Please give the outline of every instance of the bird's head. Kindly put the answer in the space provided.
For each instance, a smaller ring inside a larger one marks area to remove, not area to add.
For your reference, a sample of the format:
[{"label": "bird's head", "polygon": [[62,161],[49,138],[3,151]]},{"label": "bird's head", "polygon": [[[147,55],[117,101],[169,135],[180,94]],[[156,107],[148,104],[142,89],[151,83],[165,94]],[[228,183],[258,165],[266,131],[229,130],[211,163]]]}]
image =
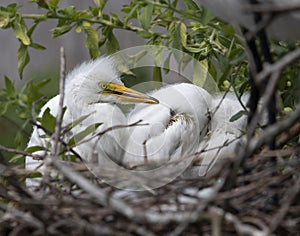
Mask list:
[{"label": "bird's head", "polygon": [[119,73],[114,64],[113,60],[108,57],[102,57],[92,61],[83,63],[68,74],[66,82],[66,90],[65,95],[67,103],[75,104],[78,106],[82,106],[97,103],[141,103],[156,104],[160,102],[158,100],[145,94],[126,87],[124,85],[120,79]]}]

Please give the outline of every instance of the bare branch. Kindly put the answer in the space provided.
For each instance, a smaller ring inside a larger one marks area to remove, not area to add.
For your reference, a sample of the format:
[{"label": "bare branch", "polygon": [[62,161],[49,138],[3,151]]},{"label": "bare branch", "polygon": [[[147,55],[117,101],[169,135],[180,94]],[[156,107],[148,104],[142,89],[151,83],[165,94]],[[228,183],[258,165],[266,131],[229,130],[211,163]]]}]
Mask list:
[{"label": "bare branch", "polygon": [[283,203],[278,211],[273,218],[270,223],[270,232],[267,234],[269,235],[277,228],[282,221],[286,214],[289,209],[290,206],[297,195],[300,191],[300,176],[298,173],[296,177],[295,175],[296,180],[294,184],[289,188],[285,195],[285,200],[284,198]]},{"label": "bare branch", "polygon": [[53,136],[54,144],[52,152],[52,156],[57,156],[59,153],[60,148],[60,144],[59,140],[60,138],[61,130],[63,115],[63,109],[65,90],[65,56],[64,49],[62,46],[60,49],[60,85],[59,83],[60,92],[59,90],[60,97],[58,110],[56,118],[56,123],[55,130]]}]

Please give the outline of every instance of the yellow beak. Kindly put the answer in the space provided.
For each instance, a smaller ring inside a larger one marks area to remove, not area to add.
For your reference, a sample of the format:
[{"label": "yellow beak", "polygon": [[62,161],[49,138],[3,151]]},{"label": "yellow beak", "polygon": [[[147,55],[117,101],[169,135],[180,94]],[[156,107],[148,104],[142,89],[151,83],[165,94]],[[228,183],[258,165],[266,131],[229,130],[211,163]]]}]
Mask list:
[{"label": "yellow beak", "polygon": [[116,97],[122,101],[128,103],[141,103],[154,104],[158,104],[159,102],[158,100],[152,97],[145,94],[132,89],[126,87],[122,85],[113,83],[99,83],[99,86],[102,90],[102,94],[105,95],[115,96]]}]

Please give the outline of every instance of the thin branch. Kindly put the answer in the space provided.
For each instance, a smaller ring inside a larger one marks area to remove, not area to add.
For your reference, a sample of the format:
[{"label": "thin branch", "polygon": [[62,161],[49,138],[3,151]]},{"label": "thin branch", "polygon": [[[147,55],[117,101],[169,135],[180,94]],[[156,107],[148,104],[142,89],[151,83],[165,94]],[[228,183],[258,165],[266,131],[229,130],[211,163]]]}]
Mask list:
[{"label": "thin branch", "polygon": [[141,120],[139,120],[135,122],[127,125],[117,125],[109,127],[106,129],[95,134],[90,137],[79,142],[72,146],[72,148],[80,145],[84,143],[88,142],[94,138],[96,137],[100,137],[105,134],[109,132],[117,129],[133,127],[134,126],[144,126],[149,125],[148,123],[142,124],[138,124],[143,121]]},{"label": "thin branch", "polygon": [[300,191],[300,176],[298,173],[294,184],[289,188],[285,195],[286,198],[284,199],[283,203],[278,211],[273,218],[270,223],[270,232],[268,232],[268,235],[275,231],[283,220],[295,198]]},{"label": "thin branch", "polygon": [[78,23],[83,22],[81,21],[88,22],[94,24],[100,24],[103,26],[108,26],[113,27],[116,29],[121,29],[135,32],[139,33],[143,33],[145,32],[152,35],[153,36],[157,36],[163,39],[167,39],[171,37],[167,34],[163,34],[155,32],[150,30],[146,30],[140,27],[132,25],[133,24],[127,24],[120,22],[119,21],[117,25],[113,22],[100,17],[88,18],[84,18],[84,17],[74,20],[74,18],[72,18],[65,16],[60,15],[52,12],[46,15],[44,14],[22,14],[22,18],[27,19],[31,19],[37,21],[43,21],[48,18],[50,19],[65,20],[77,21]]},{"label": "thin branch", "polygon": [[14,207],[13,207],[6,205],[5,204],[0,202],[0,208],[1,208],[6,211],[19,218],[20,218],[31,225],[39,229],[43,229],[44,227],[44,225],[38,218],[34,217],[30,214],[23,212],[19,210]]},{"label": "thin branch", "polygon": [[226,212],[222,209],[217,207],[210,207],[208,211],[208,214],[209,218],[220,217],[224,217],[222,218],[226,221],[225,222],[233,224],[234,227],[238,235],[251,235],[256,236],[263,235],[267,235],[266,232],[260,231],[262,230],[257,230],[256,228],[249,224],[245,224],[242,222],[241,222],[239,218],[232,214],[228,212]]},{"label": "thin branch", "polygon": [[248,133],[249,141],[252,137],[252,135],[263,115],[263,114],[267,108],[270,103],[272,97],[277,87],[278,82],[280,78],[280,72],[282,71],[275,70],[269,80],[268,84],[265,90],[265,94],[262,99],[262,103],[256,111],[252,118],[252,119],[249,125],[247,135]]},{"label": "thin branch", "polygon": [[53,135],[54,144],[52,152],[52,156],[57,157],[58,153],[59,155],[60,146],[60,142],[59,142],[62,126],[63,112],[63,108],[65,92],[65,66],[66,68],[65,61],[65,54],[64,49],[62,46],[60,49],[60,82],[59,86],[60,90],[59,92],[60,96],[59,103],[58,112],[57,112],[55,129]]},{"label": "thin branch", "polygon": [[300,57],[300,48],[298,48],[287,54],[277,61],[275,63],[271,64],[265,65],[263,69],[260,73],[258,73],[256,77],[256,81],[258,84],[261,83],[268,78],[269,75],[276,72],[281,72],[285,67],[289,65]]},{"label": "thin branch", "polygon": [[289,129],[300,120],[300,105],[299,103],[296,107],[295,111],[292,113],[286,118],[282,120],[271,126],[267,127],[261,135],[257,138],[253,138],[250,140],[248,148],[245,149],[244,154],[248,153],[247,154],[247,156],[251,156],[255,151],[263,145],[267,143],[274,137],[275,137],[280,134]]},{"label": "thin branch", "polygon": [[12,148],[10,148],[0,145],[0,151],[4,151],[6,152],[18,154],[26,156],[30,156],[34,159],[38,160],[42,160],[43,158],[42,156],[35,154],[20,150]]},{"label": "thin branch", "polygon": [[57,159],[53,159],[53,164],[60,172],[61,173],[72,182],[75,183],[81,188],[88,193],[88,194],[96,199],[98,203],[99,203],[103,206],[107,206],[112,208],[118,212],[132,219],[135,215],[135,211],[128,205],[120,199],[117,199],[113,197],[108,198],[108,194],[102,189],[98,188],[98,186],[94,184],[93,183],[74,171],[70,168],[62,163],[61,161]]},{"label": "thin branch", "polygon": [[276,5],[273,3],[268,3],[252,4],[249,6],[244,7],[243,11],[246,13],[254,13],[252,12],[261,13],[286,13],[295,12],[300,10],[300,4],[298,3],[293,3],[285,2],[284,5]]}]

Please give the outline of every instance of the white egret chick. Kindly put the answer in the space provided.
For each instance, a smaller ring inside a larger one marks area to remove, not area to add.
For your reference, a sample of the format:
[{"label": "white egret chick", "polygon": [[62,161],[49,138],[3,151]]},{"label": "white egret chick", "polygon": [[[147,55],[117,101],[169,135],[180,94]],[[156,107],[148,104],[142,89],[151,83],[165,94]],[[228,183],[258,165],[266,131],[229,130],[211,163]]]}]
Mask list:
[{"label": "white egret chick", "polygon": [[[127,119],[116,103],[141,103],[158,104],[158,100],[147,95],[125,87],[121,81],[118,70],[115,68],[113,60],[108,57],[102,57],[93,61],[86,62],[80,65],[67,75],[66,82],[64,105],[67,108],[63,118],[63,127],[86,115],[90,115],[86,119],[72,129],[69,135],[73,135],[85,129],[89,126],[96,123],[102,124],[99,127],[95,126],[94,134],[116,125],[127,125]],[[127,132],[126,128],[120,128],[95,137],[87,142],[79,144],[81,140],[74,149],[79,153],[81,157],[89,163],[96,163],[99,165],[109,159],[116,162],[120,162],[127,142]],[[34,146],[46,146],[47,139],[43,138],[44,131],[35,127],[27,147]],[[39,116],[41,117],[46,109],[49,108],[52,115],[57,117],[60,95],[57,95],[44,105]],[[26,169],[33,170],[44,162],[32,159],[32,157],[26,156]],[[34,185],[31,179],[27,178],[27,185]],[[40,151],[35,154],[44,155],[44,151]],[[43,172],[43,166],[39,170]],[[87,138],[91,138],[90,134]]]},{"label": "white egret chick", "polygon": [[193,84],[182,83],[165,86],[158,90],[149,94],[158,99],[161,103],[155,106],[151,106],[144,104],[138,104],[132,112],[128,116],[129,122],[135,122],[139,120],[149,124],[148,126],[130,127],[130,133],[129,140],[124,158],[124,164],[132,167],[139,166],[146,164],[161,164],[170,161],[175,161],[193,155],[197,150],[201,141],[206,134],[209,121],[209,111],[211,104],[212,97],[207,91]]},{"label": "white egret chick", "polygon": [[[284,40],[290,42],[298,40],[300,35],[300,27],[299,29],[300,19],[299,0],[257,0],[257,3],[253,4],[250,4],[250,0],[200,0],[201,3],[210,10],[217,16],[232,24],[236,26],[242,26],[248,30],[253,31],[255,26],[254,16],[253,12],[245,11],[251,6],[258,6],[263,7],[264,5],[266,9],[271,9],[274,7],[291,8],[290,11],[285,10],[281,12],[262,12],[262,17],[265,21],[268,17],[270,21],[266,28],[268,33],[271,39]],[[298,11],[292,11],[293,7],[298,3]]]},{"label": "white egret chick", "polygon": [[217,160],[219,158],[231,157],[234,158],[237,146],[243,145],[245,140],[241,136],[245,134],[247,126],[247,116],[244,114],[236,120],[231,121],[231,118],[239,112],[245,110],[245,105],[249,98],[249,94],[245,94],[241,97],[241,101],[238,100],[235,93],[228,92],[225,96],[221,94],[213,98],[210,111],[211,111],[211,120],[210,125],[209,132],[205,140],[203,140],[198,151],[201,153],[202,152],[201,156],[203,159],[199,171],[199,175],[201,176],[205,175]]}]

